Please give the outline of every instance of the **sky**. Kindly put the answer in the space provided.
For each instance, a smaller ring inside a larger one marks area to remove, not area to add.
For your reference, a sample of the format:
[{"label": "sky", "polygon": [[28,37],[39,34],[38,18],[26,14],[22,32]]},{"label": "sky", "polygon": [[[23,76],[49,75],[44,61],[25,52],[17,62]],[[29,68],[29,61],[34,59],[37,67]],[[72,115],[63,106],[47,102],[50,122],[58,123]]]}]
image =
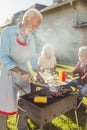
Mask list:
[{"label": "sky", "polygon": [[8,19],[15,13],[19,11],[27,9],[32,5],[36,3],[42,4],[45,5],[51,5],[53,0],[0,0],[0,4],[1,2],[0,7],[0,25],[2,25],[6,20],[7,19]]}]

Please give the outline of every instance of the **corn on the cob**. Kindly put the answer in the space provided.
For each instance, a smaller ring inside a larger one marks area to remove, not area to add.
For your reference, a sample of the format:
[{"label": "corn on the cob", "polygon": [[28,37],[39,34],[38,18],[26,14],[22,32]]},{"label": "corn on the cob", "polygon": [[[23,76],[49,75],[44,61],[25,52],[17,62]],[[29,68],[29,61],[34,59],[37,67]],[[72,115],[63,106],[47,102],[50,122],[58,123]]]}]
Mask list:
[{"label": "corn on the cob", "polygon": [[34,102],[37,103],[47,103],[47,97],[45,96],[37,96],[35,97],[34,98]]}]

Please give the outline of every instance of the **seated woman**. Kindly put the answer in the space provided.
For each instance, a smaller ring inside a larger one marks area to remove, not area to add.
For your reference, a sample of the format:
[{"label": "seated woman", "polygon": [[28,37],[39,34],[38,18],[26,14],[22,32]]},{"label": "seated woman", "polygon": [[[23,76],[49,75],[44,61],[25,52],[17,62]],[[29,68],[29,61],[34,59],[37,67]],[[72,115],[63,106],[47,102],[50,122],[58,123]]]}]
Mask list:
[{"label": "seated woman", "polygon": [[56,64],[57,64],[55,55],[54,54],[53,47],[49,44],[48,43],[43,46],[41,54],[38,60],[38,62],[39,70],[43,70],[47,69],[54,70],[56,69]]},{"label": "seated woman", "polygon": [[79,60],[75,67],[74,66],[74,70],[71,72],[66,73],[69,74],[70,74],[74,76],[77,74],[80,76],[78,78],[71,81],[68,85],[69,86],[65,86],[70,89],[71,89],[71,86],[73,86],[80,89],[80,91],[79,96],[82,97],[86,95],[87,93],[87,46],[83,46],[79,48],[79,50],[78,54]]}]

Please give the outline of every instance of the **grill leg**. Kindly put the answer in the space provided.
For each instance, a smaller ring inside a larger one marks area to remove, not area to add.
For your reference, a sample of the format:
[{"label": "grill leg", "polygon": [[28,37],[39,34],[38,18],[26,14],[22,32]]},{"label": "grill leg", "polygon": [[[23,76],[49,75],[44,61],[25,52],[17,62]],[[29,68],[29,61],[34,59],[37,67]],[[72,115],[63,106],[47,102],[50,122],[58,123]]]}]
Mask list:
[{"label": "grill leg", "polygon": [[41,124],[40,129],[37,130],[44,130],[42,125]]},{"label": "grill leg", "polygon": [[75,111],[75,115],[77,127],[77,130],[80,130],[78,122],[77,111],[76,109]]},{"label": "grill leg", "polygon": [[50,121],[49,126],[49,130],[51,130],[52,125]]},{"label": "grill leg", "polygon": [[87,107],[86,109],[86,121],[85,126],[85,130],[87,130]]}]

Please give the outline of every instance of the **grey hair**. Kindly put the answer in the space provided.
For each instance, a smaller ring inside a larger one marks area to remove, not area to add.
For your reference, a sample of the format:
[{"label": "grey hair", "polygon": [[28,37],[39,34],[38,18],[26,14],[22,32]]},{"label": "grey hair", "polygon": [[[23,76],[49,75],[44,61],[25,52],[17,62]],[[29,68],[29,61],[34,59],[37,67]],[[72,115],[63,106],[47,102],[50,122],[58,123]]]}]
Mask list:
[{"label": "grey hair", "polygon": [[79,52],[82,52],[87,54],[87,46],[83,46],[79,48]]},{"label": "grey hair", "polygon": [[54,52],[53,47],[52,48],[51,44],[48,43],[44,45],[42,49],[41,55],[43,55],[50,50],[53,56]]},{"label": "grey hair", "polygon": [[24,19],[24,17],[27,16],[30,18],[32,16],[36,14],[40,17],[40,18],[42,22],[42,17],[43,17],[41,13],[39,12],[41,11],[36,10],[38,9],[32,8],[27,11],[25,13],[23,17],[23,21]]}]

